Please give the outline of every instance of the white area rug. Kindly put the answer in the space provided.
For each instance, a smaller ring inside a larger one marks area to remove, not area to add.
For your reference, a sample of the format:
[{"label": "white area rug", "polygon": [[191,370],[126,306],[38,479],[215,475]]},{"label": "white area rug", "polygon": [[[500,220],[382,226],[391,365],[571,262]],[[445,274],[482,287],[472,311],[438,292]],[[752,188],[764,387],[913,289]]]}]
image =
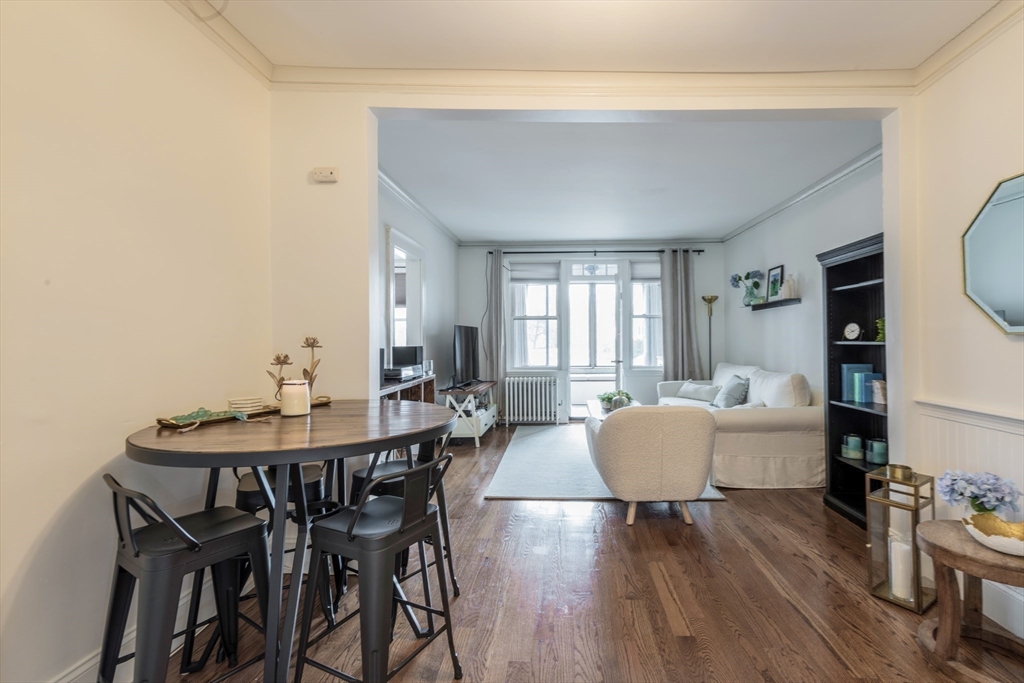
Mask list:
[{"label": "white area rug", "polygon": [[[579,500],[616,500],[601,479],[590,458],[583,424],[564,425],[518,426],[485,493],[485,499]],[[699,499],[703,501],[725,500],[725,496],[709,484]]]}]

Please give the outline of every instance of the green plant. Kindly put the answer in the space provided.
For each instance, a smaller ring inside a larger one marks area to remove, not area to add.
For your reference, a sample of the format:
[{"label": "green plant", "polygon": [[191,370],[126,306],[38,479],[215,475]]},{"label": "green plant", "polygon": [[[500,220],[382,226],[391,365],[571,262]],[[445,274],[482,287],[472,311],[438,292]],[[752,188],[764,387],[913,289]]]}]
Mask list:
[{"label": "green plant", "polygon": [[632,402],[633,399],[629,393],[625,391],[620,390],[618,391],[612,391],[603,393],[597,396],[598,400],[605,403],[610,402],[614,398],[618,396],[624,397],[627,401]]}]

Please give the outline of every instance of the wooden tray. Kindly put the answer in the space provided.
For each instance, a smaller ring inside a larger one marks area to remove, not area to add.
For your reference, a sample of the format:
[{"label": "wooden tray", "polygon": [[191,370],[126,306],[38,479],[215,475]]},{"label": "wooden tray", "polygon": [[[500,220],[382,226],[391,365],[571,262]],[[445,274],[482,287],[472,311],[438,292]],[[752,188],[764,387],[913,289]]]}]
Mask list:
[{"label": "wooden tray", "polygon": [[[195,425],[202,426],[238,420],[236,416],[228,415],[184,422],[178,422],[169,418],[157,418],[156,423],[161,427],[166,428],[179,429]],[[280,404],[265,405],[263,409],[246,413],[247,420],[276,414],[280,412]],[[332,399],[324,395],[311,400],[311,408],[326,406],[330,404]]]}]

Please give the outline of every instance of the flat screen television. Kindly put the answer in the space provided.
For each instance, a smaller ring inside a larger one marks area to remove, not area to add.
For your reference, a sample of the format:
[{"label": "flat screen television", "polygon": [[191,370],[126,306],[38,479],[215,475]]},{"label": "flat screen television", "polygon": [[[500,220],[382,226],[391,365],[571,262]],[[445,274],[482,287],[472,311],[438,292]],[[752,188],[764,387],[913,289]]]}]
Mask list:
[{"label": "flat screen television", "polygon": [[479,360],[478,345],[479,333],[478,328],[469,326],[456,325],[454,335],[454,367],[455,371],[453,383],[456,386],[471,384],[479,379]]}]

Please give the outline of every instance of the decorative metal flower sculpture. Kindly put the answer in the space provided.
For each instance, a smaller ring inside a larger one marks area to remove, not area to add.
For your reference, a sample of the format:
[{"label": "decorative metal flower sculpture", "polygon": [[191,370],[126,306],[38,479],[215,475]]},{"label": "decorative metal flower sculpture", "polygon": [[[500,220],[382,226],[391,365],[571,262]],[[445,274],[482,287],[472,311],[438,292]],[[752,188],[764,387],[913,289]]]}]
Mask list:
[{"label": "decorative metal flower sculpture", "polygon": [[317,338],[312,336],[306,336],[301,347],[310,349],[311,356],[310,361],[310,367],[307,369],[303,369],[303,378],[307,380],[311,397],[314,383],[317,376],[315,372],[320,360],[315,358],[315,348],[322,348]]},{"label": "decorative metal flower sculpture", "polygon": [[281,400],[280,392],[284,381],[283,372],[284,366],[293,364],[288,354],[278,353],[273,358],[271,365],[278,367],[278,372],[276,376],[272,371],[267,370],[268,374],[275,383],[276,391],[274,396],[276,400]]}]

